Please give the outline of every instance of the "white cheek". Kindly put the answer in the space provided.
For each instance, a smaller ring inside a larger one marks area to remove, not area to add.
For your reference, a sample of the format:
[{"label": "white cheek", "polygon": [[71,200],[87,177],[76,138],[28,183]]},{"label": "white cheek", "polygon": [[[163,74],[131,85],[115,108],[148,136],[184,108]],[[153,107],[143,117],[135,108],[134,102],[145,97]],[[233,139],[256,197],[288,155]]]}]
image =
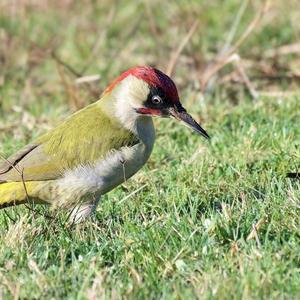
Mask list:
[{"label": "white cheek", "polygon": [[135,80],[131,80],[129,85],[128,85],[130,88],[130,93],[131,95],[129,99],[130,99],[132,106],[133,104],[136,108],[140,108],[142,105],[142,104],[147,98],[150,91],[148,85],[144,81],[137,79]]},{"label": "white cheek", "polygon": [[115,109],[116,115],[121,122],[122,122],[125,127],[134,132],[136,131],[135,126],[137,118],[140,116],[136,111],[136,109],[142,107],[142,103],[146,100],[149,93],[149,88],[147,83],[142,80],[135,77],[130,75],[122,81],[119,86],[114,92],[114,96],[116,100],[115,103]]}]

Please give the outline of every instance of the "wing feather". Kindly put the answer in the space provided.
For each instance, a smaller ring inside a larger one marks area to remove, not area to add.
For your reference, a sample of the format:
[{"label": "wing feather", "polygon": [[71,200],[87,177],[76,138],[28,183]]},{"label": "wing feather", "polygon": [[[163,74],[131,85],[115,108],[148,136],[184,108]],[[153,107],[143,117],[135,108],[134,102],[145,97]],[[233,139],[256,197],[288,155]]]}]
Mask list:
[{"label": "wing feather", "polygon": [[52,159],[44,153],[42,145],[33,144],[29,144],[21,150],[3,162],[0,166],[0,182],[18,182],[23,180],[27,181],[31,181],[48,180],[55,179],[61,175],[61,171],[58,165],[56,165]]},{"label": "wing feather", "polygon": [[99,106],[95,103],[76,113],[55,128],[39,138],[34,143],[30,144],[9,158],[0,165],[0,182],[23,181],[32,181],[51,180],[59,178],[66,170],[71,169],[79,165],[91,164],[103,157],[108,153],[126,146],[131,146],[139,142],[137,138],[131,131],[124,128],[117,120],[113,120],[105,114]]},{"label": "wing feather", "polygon": [[9,171],[23,158],[34,149],[39,145],[33,144],[29,144],[23,148],[13,155],[6,159],[1,162],[0,163],[0,176],[3,174],[7,173]]}]

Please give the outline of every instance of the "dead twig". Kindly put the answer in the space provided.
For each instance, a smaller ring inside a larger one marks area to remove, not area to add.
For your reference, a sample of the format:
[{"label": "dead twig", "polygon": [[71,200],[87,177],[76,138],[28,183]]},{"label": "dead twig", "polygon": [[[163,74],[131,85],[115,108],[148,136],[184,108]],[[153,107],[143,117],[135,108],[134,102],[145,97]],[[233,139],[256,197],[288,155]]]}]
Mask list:
[{"label": "dead twig", "polygon": [[[33,216],[34,218],[34,214],[38,214],[47,218],[52,219],[53,219],[52,217],[48,215],[44,215],[34,209],[34,201],[30,199],[26,185],[24,177],[24,169],[23,167],[21,171],[19,166],[18,163],[14,164],[9,161],[9,160],[5,158],[0,154],[0,158],[5,161],[20,175],[22,183],[25,193],[27,203],[24,202],[24,206],[30,211],[33,212]],[[31,204],[32,207],[28,206],[27,204],[28,203]],[[14,200],[14,204],[16,207],[16,203]]]},{"label": "dead twig", "polygon": [[85,106],[86,104],[79,95],[79,92],[75,84],[68,79],[64,71],[64,69],[68,70],[75,78],[75,83],[80,84],[82,83],[90,95],[96,98],[98,98],[100,94],[99,88],[94,85],[93,86],[93,82],[101,78],[98,74],[94,75],[84,76],[82,72],[78,72],[71,66],[65,62],[54,52],[52,52],[52,57],[55,61],[57,65],[58,72],[68,97],[67,96],[69,104],[73,110],[77,110]]},{"label": "dead twig", "polygon": [[198,157],[206,152],[206,148],[205,147],[201,147],[201,145],[195,152],[186,162],[187,165],[189,165],[193,163],[194,163],[194,162]]},{"label": "dead twig", "polygon": [[148,184],[144,184],[144,185],[135,190],[129,194],[127,195],[118,202],[117,205],[119,205],[128,199],[132,196],[134,195],[146,187]]},{"label": "dead twig", "polygon": [[234,65],[235,65],[239,73],[242,78],[243,81],[248,89],[251,96],[256,100],[259,96],[258,92],[255,89],[248,76],[247,75],[242,63],[241,59],[239,55],[235,55]]},{"label": "dead twig", "polygon": [[[16,223],[16,219],[12,218],[5,209],[3,211],[6,216],[14,223]],[[19,215],[18,216],[19,218]]]},{"label": "dead twig", "polygon": [[62,65],[64,66],[66,65],[59,63],[61,62],[57,61],[57,70],[67,95],[67,100],[71,109],[75,111],[83,107],[84,105],[85,104],[80,101],[78,94],[78,90],[76,86],[74,84],[70,83],[70,81],[67,77],[62,67]]},{"label": "dead twig", "polygon": [[[296,195],[291,183],[289,184],[288,195],[288,199],[294,208],[300,209],[300,200],[298,196]],[[300,179],[300,173],[288,173],[287,176],[289,178],[291,178]]]},{"label": "dead twig", "polygon": [[82,77],[83,75],[82,73],[77,71],[71,66],[65,62],[59,57],[55,51],[52,51],[51,55],[54,60],[60,65],[62,65],[67,69],[74,75],[77,77]]}]

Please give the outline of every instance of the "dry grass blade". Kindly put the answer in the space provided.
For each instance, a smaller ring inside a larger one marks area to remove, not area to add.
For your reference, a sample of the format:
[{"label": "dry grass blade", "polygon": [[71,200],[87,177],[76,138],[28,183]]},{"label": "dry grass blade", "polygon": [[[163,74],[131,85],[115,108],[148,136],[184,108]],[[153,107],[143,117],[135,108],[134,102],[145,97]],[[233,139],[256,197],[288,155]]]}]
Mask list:
[{"label": "dry grass blade", "polygon": [[1,286],[0,295],[0,300],[4,299],[6,298],[2,298],[2,290],[3,286],[6,286],[11,293],[11,294],[15,297],[11,298],[15,300],[20,299],[20,289],[21,283],[19,282],[14,282],[10,280],[1,272],[0,275]]},{"label": "dry grass blade", "polygon": [[204,71],[200,79],[200,83],[203,91],[208,86],[212,85],[209,82],[213,76],[232,60],[232,56],[237,52],[240,47],[250,35],[258,25],[269,8],[270,6],[271,0],[266,0],[262,7],[255,16],[244,32],[241,36],[229,50],[222,54],[217,56],[214,63],[208,65],[208,66]]},{"label": "dry grass blade", "polygon": [[99,270],[95,275],[91,287],[87,290],[86,297],[89,300],[95,300],[106,299],[105,296],[105,290],[104,285],[105,279],[107,275],[104,271],[99,272]]},{"label": "dry grass blade", "polygon": [[26,236],[27,232],[31,229],[28,217],[26,216],[22,216],[16,223],[9,227],[9,228],[5,235],[5,243],[7,247],[10,247],[15,248],[23,244],[26,238]]},{"label": "dry grass blade", "polygon": [[255,224],[253,224],[252,230],[248,236],[247,236],[246,240],[249,241],[253,239],[255,239],[257,243],[258,246],[260,246],[260,241],[258,235],[258,233],[259,231],[266,222],[267,221],[266,218],[262,218]]},{"label": "dry grass blade", "polygon": [[167,67],[166,74],[170,76],[173,74],[176,64],[180,55],[185,47],[188,43],[191,38],[195,32],[197,28],[199,23],[197,19],[193,24],[188,32],[185,37],[179,45],[173,56],[171,58]]},{"label": "dry grass blade", "polygon": [[269,9],[271,5],[272,0],[266,0],[263,6],[262,7],[255,16],[251,23],[249,25],[241,36],[236,42],[232,48],[231,48],[227,54],[227,55],[231,55],[233,53],[237,51],[244,42],[250,35],[255,29],[259,24]]},{"label": "dry grass blade", "polygon": [[85,64],[80,73],[83,74],[84,74],[93,62],[96,56],[99,53],[101,45],[103,44],[107,36],[108,29],[113,22],[116,12],[116,3],[113,3],[111,7],[110,11],[107,17],[106,23],[105,25],[98,35],[92,48],[90,57],[85,61]]},{"label": "dry grass blade", "polygon": [[135,190],[123,198],[118,202],[118,206],[119,205],[128,199],[132,196],[134,195],[146,187],[148,184],[144,184],[144,185]]},{"label": "dry grass blade", "polygon": [[[72,110],[76,111],[82,108],[87,104],[85,101],[85,95],[83,98],[80,94],[80,90],[75,86],[78,84],[84,84],[84,86],[90,95],[95,98],[99,98],[100,91],[98,87],[92,84],[101,77],[99,75],[83,76],[83,72],[78,72],[71,66],[65,62],[60,58],[58,56],[54,51],[52,54],[52,58],[55,60],[58,72],[67,95],[67,100]],[[65,70],[67,70],[76,78],[74,83],[66,74]]]},{"label": "dry grass blade", "polygon": [[11,123],[13,124],[5,125],[1,125],[0,128],[0,132],[6,132],[11,130],[15,128],[20,124],[17,123]]},{"label": "dry grass blade", "polygon": [[249,3],[249,0],[243,0],[245,1],[241,1],[241,5],[240,8],[237,13],[233,23],[231,27],[224,45],[219,54],[219,56],[221,56],[225,53],[227,52],[231,45],[237,32],[243,16]]},{"label": "dry grass blade", "polygon": [[79,99],[77,87],[75,85],[71,84],[65,73],[61,63],[58,60],[57,63],[57,70],[67,95],[67,100],[72,110],[74,111],[78,110],[84,106],[84,105],[80,99]]},{"label": "dry grass blade", "polygon": [[256,91],[247,74],[244,68],[241,60],[239,55],[236,55],[236,60],[235,58],[234,63],[239,73],[242,78],[242,79],[249,91],[249,92],[254,99],[257,99],[259,96],[258,92]]},{"label": "dry grass blade", "polygon": [[88,83],[91,82],[96,81],[100,79],[100,75],[98,74],[94,74],[96,75],[89,75],[80,77],[75,80],[76,84]]},{"label": "dry grass blade", "polygon": [[271,97],[284,98],[288,98],[293,97],[299,94],[299,91],[258,91],[259,95],[265,97]]},{"label": "dry grass blade", "polygon": [[267,50],[264,54],[265,57],[268,58],[274,58],[280,56],[294,54],[300,54],[300,43],[292,43],[294,44],[284,45],[278,48],[272,49]]},{"label": "dry grass blade", "polygon": [[35,273],[36,277],[36,282],[40,289],[42,289],[46,286],[51,286],[51,282],[48,279],[43,273],[34,260],[30,259],[28,263],[28,266],[30,270],[34,273]]}]

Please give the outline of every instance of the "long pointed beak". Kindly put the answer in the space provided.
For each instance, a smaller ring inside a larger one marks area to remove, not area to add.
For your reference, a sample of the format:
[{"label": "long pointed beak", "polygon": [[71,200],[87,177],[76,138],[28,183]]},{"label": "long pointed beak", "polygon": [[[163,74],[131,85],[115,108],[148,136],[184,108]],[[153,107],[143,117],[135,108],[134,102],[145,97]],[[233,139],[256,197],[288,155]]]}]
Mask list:
[{"label": "long pointed beak", "polygon": [[179,109],[173,108],[169,109],[169,114],[178,120],[183,121],[187,126],[191,128],[204,137],[208,139],[210,138],[206,131],[195,121],[191,115],[187,113],[185,109],[183,107],[177,108]]}]

